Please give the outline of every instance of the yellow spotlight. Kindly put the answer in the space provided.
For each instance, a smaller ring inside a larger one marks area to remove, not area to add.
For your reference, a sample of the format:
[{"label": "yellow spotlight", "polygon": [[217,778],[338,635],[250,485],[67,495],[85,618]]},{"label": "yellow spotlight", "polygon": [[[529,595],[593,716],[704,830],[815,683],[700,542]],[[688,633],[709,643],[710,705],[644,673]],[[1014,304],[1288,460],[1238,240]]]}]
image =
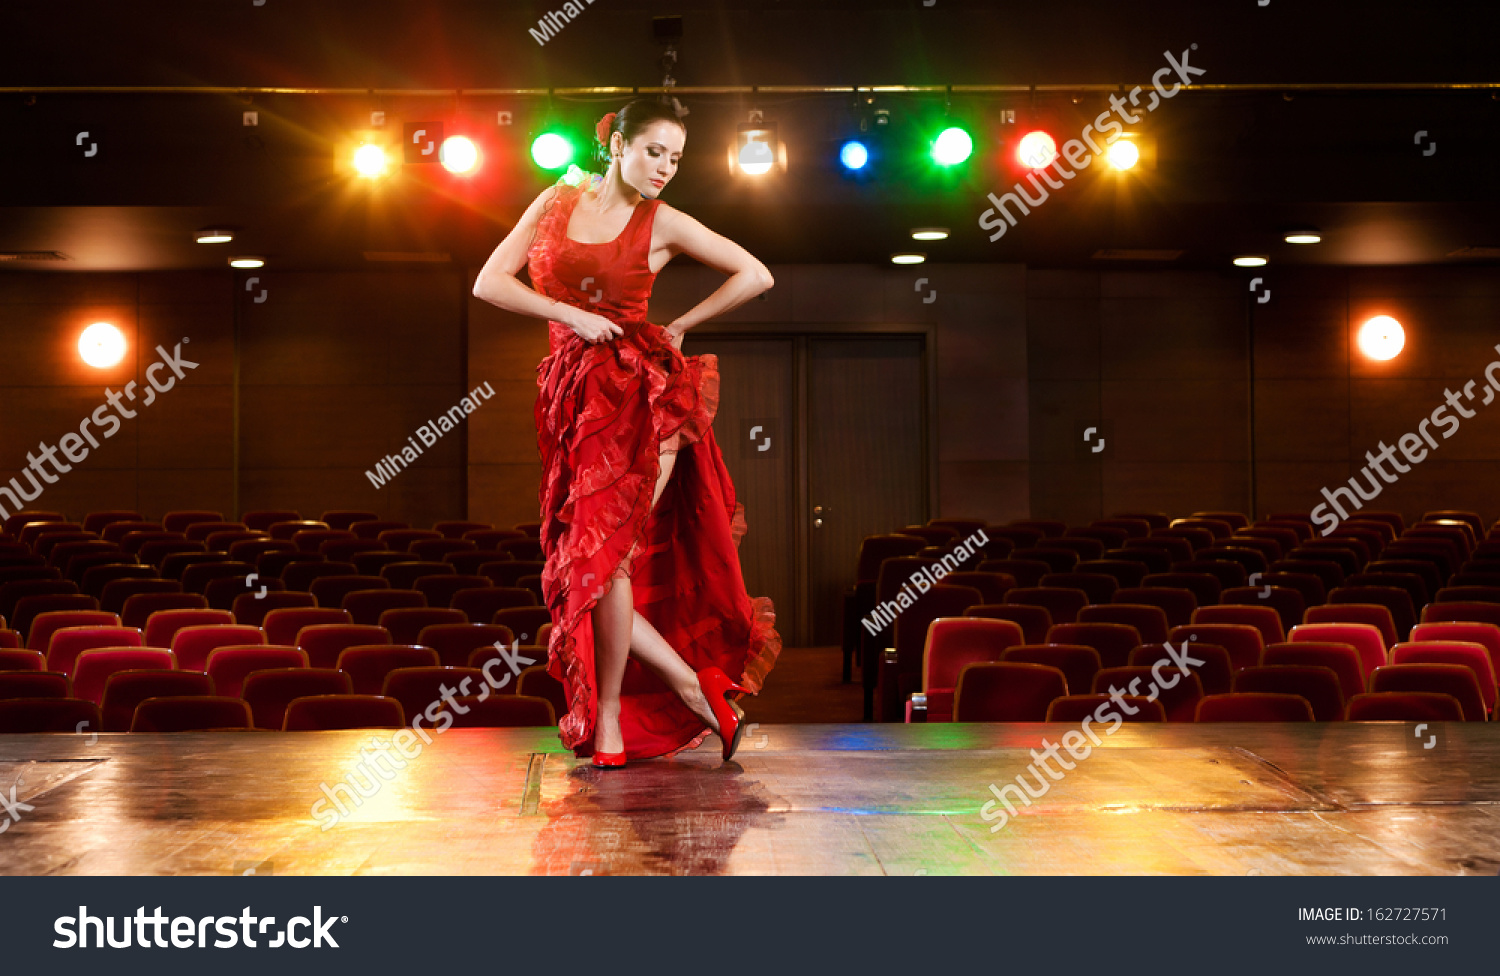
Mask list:
[{"label": "yellow spotlight", "polygon": [[1392,359],[1400,353],[1404,347],[1405,341],[1404,329],[1396,319],[1385,315],[1378,315],[1369,319],[1360,327],[1357,338],[1357,343],[1361,352],[1369,358],[1380,361],[1386,361]]},{"label": "yellow spotlight", "polygon": [[387,162],[385,150],[379,145],[364,143],[354,153],[354,166],[359,175],[370,178],[384,176],[387,170]]},{"label": "yellow spotlight", "polygon": [[88,326],[81,334],[78,343],[78,348],[81,358],[89,365],[102,370],[117,365],[123,359],[126,349],[126,341],[122,332],[114,325],[102,321]]},{"label": "yellow spotlight", "polygon": [[1109,164],[1117,171],[1125,171],[1134,168],[1140,160],[1140,151],[1138,147],[1133,141],[1126,139],[1120,139],[1106,147],[1106,158]]},{"label": "yellow spotlight", "polygon": [[461,175],[470,174],[478,168],[479,152],[477,147],[469,138],[462,136],[453,136],[444,140],[439,150],[439,158],[442,165],[450,172]]}]

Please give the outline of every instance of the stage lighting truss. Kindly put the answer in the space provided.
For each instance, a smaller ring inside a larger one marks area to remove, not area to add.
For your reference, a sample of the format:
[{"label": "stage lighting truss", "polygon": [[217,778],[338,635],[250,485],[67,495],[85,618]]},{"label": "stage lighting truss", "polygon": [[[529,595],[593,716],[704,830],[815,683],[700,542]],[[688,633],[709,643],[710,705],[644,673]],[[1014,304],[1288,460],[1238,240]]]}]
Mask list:
[{"label": "stage lighting truss", "polygon": [[760,110],[751,110],[748,122],[738,124],[734,143],[729,147],[728,160],[731,173],[736,176],[761,177],[785,173],[787,164],[785,147],[779,138],[777,122],[765,122]]}]

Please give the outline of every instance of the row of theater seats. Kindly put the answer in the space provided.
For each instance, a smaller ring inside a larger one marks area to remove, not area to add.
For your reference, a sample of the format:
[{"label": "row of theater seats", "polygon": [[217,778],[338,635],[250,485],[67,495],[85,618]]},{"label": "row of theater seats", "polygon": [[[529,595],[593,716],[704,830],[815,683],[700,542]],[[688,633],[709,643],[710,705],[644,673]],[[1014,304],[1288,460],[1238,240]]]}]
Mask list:
[{"label": "row of theater seats", "polygon": [[[160,523],[142,523],[137,513],[100,513],[75,526],[50,513],[23,513],[5,524],[17,537],[0,541],[0,610],[18,626],[12,631],[0,615],[0,731],[180,731],[208,728],[298,729],[399,726],[443,712],[456,725],[552,725],[564,703],[561,685],[544,672],[550,615],[539,603],[539,560],[534,525],[503,531],[472,523],[441,523],[429,532],[381,522],[364,513],[329,513],[317,524],[288,512],[250,513],[231,530],[216,512],[171,513]],[[445,704],[440,691],[468,687],[475,701]],[[99,578],[125,568],[130,575]]]},{"label": "row of theater seats", "polygon": [[[1175,689],[1162,715],[1171,721],[1197,718],[1200,698],[1210,715],[1302,716],[1302,704],[1266,700],[1268,694],[1296,695],[1317,721],[1378,715],[1434,721],[1430,695],[1445,696],[1443,714],[1481,721],[1495,711],[1500,660],[1500,526],[1488,531],[1475,513],[1442,511],[1408,527],[1399,513],[1367,512],[1320,537],[1309,517],[1282,513],[1254,523],[1240,513],[1202,512],[1177,520],[1156,513],[1122,515],[1078,527],[1034,519],[994,527],[975,520],[943,519],[865,540],[845,606],[845,678],[858,658],[864,677],[866,717],[890,721],[951,719],[960,676],[968,665],[976,668],[966,713],[976,720],[1041,721],[1053,700],[1095,694],[1095,680],[1114,681],[1113,669],[1154,664],[1171,644],[1193,641],[1196,657],[1213,659]],[[1018,688],[1024,664],[1056,672],[1034,690],[1005,705],[1003,674]],[[984,618],[989,625],[951,633],[936,624],[955,617]],[[962,559],[962,542],[984,532],[983,550]],[[1419,695],[1402,705],[1362,695]],[[1246,705],[1222,695],[1261,695]],[[1158,714],[1154,706],[1129,715]],[[916,599],[896,603],[903,590]]]}]

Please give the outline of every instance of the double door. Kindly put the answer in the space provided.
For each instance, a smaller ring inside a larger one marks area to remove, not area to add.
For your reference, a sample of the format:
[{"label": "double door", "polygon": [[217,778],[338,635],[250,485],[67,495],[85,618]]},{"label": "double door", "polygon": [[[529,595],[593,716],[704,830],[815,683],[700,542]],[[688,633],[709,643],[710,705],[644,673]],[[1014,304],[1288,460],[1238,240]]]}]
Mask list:
[{"label": "double door", "polygon": [[841,642],[841,592],[851,583],[861,539],[926,519],[928,508],[929,462],[925,343],[922,335],[818,335],[770,336],[717,333],[690,337],[685,353],[718,355],[722,396],[714,429],[749,525],[739,552],[749,593],[774,600],[779,630],[787,646],[827,646]]}]

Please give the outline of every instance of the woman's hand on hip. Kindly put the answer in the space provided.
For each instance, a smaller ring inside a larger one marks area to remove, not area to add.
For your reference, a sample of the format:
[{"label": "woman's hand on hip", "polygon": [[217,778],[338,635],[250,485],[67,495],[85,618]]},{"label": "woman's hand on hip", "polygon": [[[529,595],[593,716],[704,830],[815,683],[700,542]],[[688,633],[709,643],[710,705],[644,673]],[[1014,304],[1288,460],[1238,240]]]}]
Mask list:
[{"label": "woman's hand on hip", "polygon": [[664,330],[674,348],[681,351],[683,344],[684,332],[671,325],[664,327]]},{"label": "woman's hand on hip", "polygon": [[624,334],[624,329],[604,316],[580,309],[574,308],[566,323],[586,344],[597,344],[614,340]]}]

